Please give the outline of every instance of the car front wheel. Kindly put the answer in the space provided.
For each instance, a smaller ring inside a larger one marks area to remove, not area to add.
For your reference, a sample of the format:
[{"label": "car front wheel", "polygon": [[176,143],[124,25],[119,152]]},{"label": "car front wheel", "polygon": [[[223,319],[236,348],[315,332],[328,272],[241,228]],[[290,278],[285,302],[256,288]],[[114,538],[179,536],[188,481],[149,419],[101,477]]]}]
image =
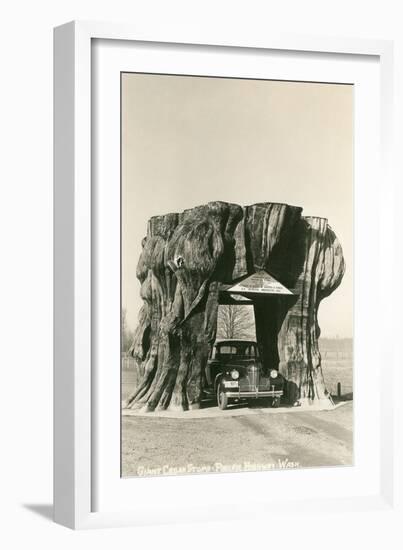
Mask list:
[{"label": "car front wheel", "polygon": [[223,388],[220,383],[217,388],[217,400],[218,406],[221,410],[225,410],[227,408],[228,404],[228,399],[227,395],[223,390]]}]

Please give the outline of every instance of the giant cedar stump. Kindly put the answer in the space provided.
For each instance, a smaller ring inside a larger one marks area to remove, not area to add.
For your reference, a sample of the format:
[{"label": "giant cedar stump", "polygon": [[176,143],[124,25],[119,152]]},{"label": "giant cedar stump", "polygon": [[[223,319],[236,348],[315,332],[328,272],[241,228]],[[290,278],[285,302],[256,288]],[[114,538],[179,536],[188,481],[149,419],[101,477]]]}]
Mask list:
[{"label": "giant cedar stump", "polygon": [[278,203],[263,203],[245,207],[223,202],[211,202],[181,213],[157,216],[150,219],[137,270],[143,302],[131,351],[141,375],[141,382],[123,406],[130,408],[187,410],[200,407],[204,371],[209,351],[215,341],[220,285],[232,283],[256,271],[266,270],[294,293],[292,297],[280,296],[261,297],[254,300],[257,339],[266,367],[279,368],[288,380],[288,395],[291,402],[329,404],[329,397],[324,384],[318,342],[320,332],[316,317],[320,301],[336,289],[344,275],[344,261],[341,247],[334,233],[323,218],[303,218],[301,208]]}]

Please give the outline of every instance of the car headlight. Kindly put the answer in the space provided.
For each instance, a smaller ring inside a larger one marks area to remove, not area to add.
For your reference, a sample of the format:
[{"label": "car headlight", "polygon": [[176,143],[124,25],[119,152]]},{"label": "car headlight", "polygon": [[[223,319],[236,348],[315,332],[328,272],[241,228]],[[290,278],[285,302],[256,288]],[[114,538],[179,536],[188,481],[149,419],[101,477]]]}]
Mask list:
[{"label": "car headlight", "polygon": [[277,378],[278,374],[277,370],[274,369],[270,371],[270,377],[273,378]]},{"label": "car headlight", "polygon": [[232,379],[237,380],[239,377],[239,372],[236,370],[232,370],[230,374],[231,374]]}]

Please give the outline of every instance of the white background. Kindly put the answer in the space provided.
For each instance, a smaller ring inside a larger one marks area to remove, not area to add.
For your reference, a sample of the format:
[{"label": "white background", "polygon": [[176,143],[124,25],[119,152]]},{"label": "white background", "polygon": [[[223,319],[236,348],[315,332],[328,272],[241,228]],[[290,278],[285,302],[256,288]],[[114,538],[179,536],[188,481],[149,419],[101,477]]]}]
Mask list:
[{"label": "white background", "polygon": [[[255,26],[262,31],[278,31],[396,39],[397,98],[396,120],[398,144],[402,151],[403,57],[403,20],[398,1],[369,2],[340,0],[332,2],[310,0],[249,2],[187,1],[154,2],[87,0],[21,2],[17,0],[2,8],[0,112],[1,151],[0,174],[1,195],[0,202],[1,246],[0,297],[1,319],[0,335],[1,393],[0,487],[1,515],[0,545],[5,548],[39,547],[44,548],[108,548],[112,545],[155,548],[198,548],[228,546],[239,548],[257,544],[264,548],[270,546],[270,522],[256,524],[179,526],[133,529],[113,529],[94,532],[72,532],[54,524],[28,507],[32,506],[49,516],[52,491],[52,148],[52,27],[72,19],[91,19],[153,24],[157,33],[168,25],[171,30],[184,26],[190,31],[208,26],[218,30],[223,26],[238,28]],[[395,513],[383,512],[333,516],[325,514],[312,518],[303,514],[288,526],[286,515],[275,519],[276,530],[283,532],[281,548],[333,548],[362,546],[364,537],[367,547],[399,548],[403,539]],[[392,298],[401,306],[401,268],[396,271],[396,288]],[[397,201],[402,201],[401,189],[397,189]]]}]

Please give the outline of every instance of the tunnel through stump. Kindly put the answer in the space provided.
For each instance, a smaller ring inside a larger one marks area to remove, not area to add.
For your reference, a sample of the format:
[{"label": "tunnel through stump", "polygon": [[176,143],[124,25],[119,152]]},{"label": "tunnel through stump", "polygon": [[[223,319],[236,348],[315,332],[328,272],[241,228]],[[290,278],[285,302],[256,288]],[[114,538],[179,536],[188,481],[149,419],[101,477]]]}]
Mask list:
[{"label": "tunnel through stump", "polygon": [[158,409],[183,410],[200,408],[205,368],[210,350],[215,341],[220,291],[254,273],[265,272],[290,290],[290,295],[252,298],[255,315],[257,340],[265,365],[280,370],[287,380],[287,397],[292,404],[311,404],[326,408],[332,403],[325,386],[318,343],[320,332],[317,316],[320,302],[334,291],[341,282],[345,267],[341,245],[325,218],[302,216],[302,208],[279,203],[262,203],[244,207],[226,202],[211,202],[182,212],[152,217],[149,221],[137,268],[137,276],[141,285],[140,292],[143,302],[130,352],[140,373],[140,382],[123,405],[127,408],[140,408],[150,412]]}]

